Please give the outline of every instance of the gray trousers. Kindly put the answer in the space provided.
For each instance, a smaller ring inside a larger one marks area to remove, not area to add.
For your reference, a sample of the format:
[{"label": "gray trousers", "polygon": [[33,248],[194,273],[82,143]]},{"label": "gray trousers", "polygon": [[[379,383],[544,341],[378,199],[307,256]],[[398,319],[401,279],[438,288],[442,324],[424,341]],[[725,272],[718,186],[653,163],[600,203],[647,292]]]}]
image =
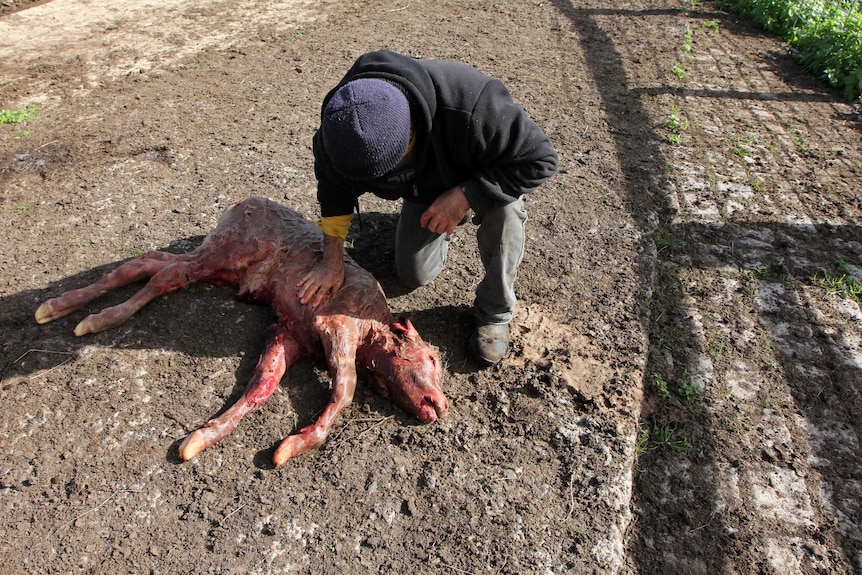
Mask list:
[{"label": "gray trousers", "polygon": [[[477,288],[474,304],[474,312],[478,323],[500,324],[509,323],[514,314],[516,302],[514,283],[518,267],[522,261],[525,244],[525,224],[527,217],[523,199],[519,199],[509,204],[491,208],[480,216],[474,216],[473,223],[478,224],[477,240],[480,257],[486,274]],[[443,269],[451,239],[451,235],[433,233],[422,227],[419,222],[426,206],[404,200],[396,232],[395,263],[400,284],[411,290],[430,283]]]}]

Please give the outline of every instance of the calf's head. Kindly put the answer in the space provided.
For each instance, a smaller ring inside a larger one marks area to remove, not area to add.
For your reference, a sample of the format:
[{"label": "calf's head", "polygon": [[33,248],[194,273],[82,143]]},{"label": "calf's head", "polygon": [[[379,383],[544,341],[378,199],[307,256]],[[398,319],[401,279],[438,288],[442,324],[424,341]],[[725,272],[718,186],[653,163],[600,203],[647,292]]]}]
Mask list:
[{"label": "calf's head", "polygon": [[362,362],[380,388],[389,398],[424,422],[433,422],[446,414],[449,408],[448,401],[443,393],[441,381],[441,366],[437,350],[422,339],[409,320],[394,322],[382,328],[382,332],[362,352]]}]

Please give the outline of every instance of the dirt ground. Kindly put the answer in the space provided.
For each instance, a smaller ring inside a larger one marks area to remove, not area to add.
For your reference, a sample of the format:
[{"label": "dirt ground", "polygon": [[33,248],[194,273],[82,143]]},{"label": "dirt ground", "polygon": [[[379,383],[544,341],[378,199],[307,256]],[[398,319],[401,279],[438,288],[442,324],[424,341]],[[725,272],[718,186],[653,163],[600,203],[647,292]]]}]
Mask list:
[{"label": "dirt ground", "polygon": [[[862,314],[855,301],[824,289],[824,276],[862,277],[861,113],[795,64],[785,45],[704,1],[393,0],[268,2],[59,0],[0,3],[0,109],[33,106],[40,114],[26,123],[0,126],[0,320],[6,335],[0,343],[0,558],[4,573],[479,573],[714,574],[862,573],[862,467],[859,463],[862,402]],[[465,354],[476,271],[475,228],[459,227],[446,271],[429,287],[400,295],[390,261],[398,205],[363,198],[363,229],[351,231],[351,254],[380,279],[394,312],[409,314],[424,338],[440,348],[452,411],[438,423],[424,426],[363,385],[324,447],[273,469],[270,459],[279,439],[309,422],[328,400],[324,363],[309,360],[289,370],[275,396],[220,443],[186,464],[177,460],[177,442],[239,396],[261,349],[270,311],[235,301],[229,289],[195,286],[151,303],[121,328],[76,339],[71,330],[84,315],[130,297],[134,286],[107,296],[71,317],[38,327],[32,314],[41,301],[95,280],[119,263],[152,248],[184,252],[198,243],[229,204],[253,194],[273,198],[314,219],[317,213],[310,146],[322,98],[359,53],[375,48],[463,61],[502,79],[552,138],[561,158],[560,174],[527,199],[529,246],[520,273],[512,355],[496,368],[481,369]]]}]

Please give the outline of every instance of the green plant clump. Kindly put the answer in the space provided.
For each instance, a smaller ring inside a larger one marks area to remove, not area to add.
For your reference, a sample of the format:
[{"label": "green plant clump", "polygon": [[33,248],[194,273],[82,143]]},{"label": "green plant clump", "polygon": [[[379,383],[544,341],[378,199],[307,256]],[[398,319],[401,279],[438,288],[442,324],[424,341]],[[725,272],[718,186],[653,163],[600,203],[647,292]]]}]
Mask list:
[{"label": "green plant clump", "polygon": [[667,399],[670,398],[670,393],[668,388],[668,384],[661,375],[658,374],[653,377],[652,386],[660,397]]},{"label": "green plant clump", "polygon": [[19,106],[16,110],[0,109],[0,125],[13,124],[21,123],[33,118],[37,115],[36,109],[25,106]]},{"label": "green plant clump", "polygon": [[721,6],[729,11],[748,18],[766,30],[782,37],[793,47],[800,62],[812,72],[822,76],[831,84],[841,89],[848,100],[862,102],[862,0],[723,0]]},{"label": "green plant clump", "polygon": [[636,451],[641,454],[658,449],[669,449],[674,451],[683,452],[691,450],[694,445],[690,437],[683,431],[678,430],[676,426],[672,423],[665,423],[661,424],[655,423],[649,428],[642,428],[636,446]]},{"label": "green plant clump", "polygon": [[862,304],[862,283],[852,275],[851,271],[845,262],[839,260],[836,264],[839,274],[837,276],[826,273],[821,276],[820,274],[815,274],[814,281],[827,292],[851,299],[858,304]]},{"label": "green plant clump", "polygon": [[680,80],[684,81],[687,77],[687,70],[682,64],[676,64],[670,69],[670,73]]},{"label": "green plant clump", "polygon": [[669,117],[665,124],[665,128],[668,130],[667,141],[672,144],[679,144],[682,139],[682,132],[688,128],[689,124],[687,119],[683,117],[678,109],[674,105],[671,109]]},{"label": "green plant clump", "polygon": [[685,53],[690,53],[692,49],[693,36],[693,32],[691,30],[687,30],[685,34],[684,41],[681,49]]}]

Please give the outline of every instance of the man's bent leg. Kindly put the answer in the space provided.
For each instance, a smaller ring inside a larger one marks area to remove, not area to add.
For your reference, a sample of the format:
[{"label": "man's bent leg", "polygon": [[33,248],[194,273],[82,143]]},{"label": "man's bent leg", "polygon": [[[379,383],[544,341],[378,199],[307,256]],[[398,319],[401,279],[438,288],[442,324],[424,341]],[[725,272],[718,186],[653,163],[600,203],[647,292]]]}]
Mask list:
[{"label": "man's bent leg", "polygon": [[525,224],[527,217],[523,199],[519,199],[509,204],[489,209],[482,215],[477,233],[477,239],[481,260],[485,269],[485,277],[477,288],[475,305],[477,319],[480,323],[493,324],[505,324],[510,322],[514,314],[516,302],[514,283],[518,268],[523,258],[525,246]]},{"label": "man's bent leg", "polygon": [[396,232],[395,249],[395,266],[399,281],[405,288],[412,290],[429,283],[441,272],[445,264],[451,237],[447,234],[439,234],[431,232],[420,225],[420,217],[428,207],[412,202],[404,201]]},{"label": "man's bent leg", "polygon": [[470,348],[478,359],[489,365],[495,365],[505,357],[509,347],[509,324],[514,314],[516,302],[514,283],[518,267],[523,259],[525,243],[525,224],[527,215],[521,198],[510,204],[493,208],[482,214],[477,235],[480,255],[485,271],[485,277],[477,288],[474,312],[476,319],[476,328],[470,339]]}]

